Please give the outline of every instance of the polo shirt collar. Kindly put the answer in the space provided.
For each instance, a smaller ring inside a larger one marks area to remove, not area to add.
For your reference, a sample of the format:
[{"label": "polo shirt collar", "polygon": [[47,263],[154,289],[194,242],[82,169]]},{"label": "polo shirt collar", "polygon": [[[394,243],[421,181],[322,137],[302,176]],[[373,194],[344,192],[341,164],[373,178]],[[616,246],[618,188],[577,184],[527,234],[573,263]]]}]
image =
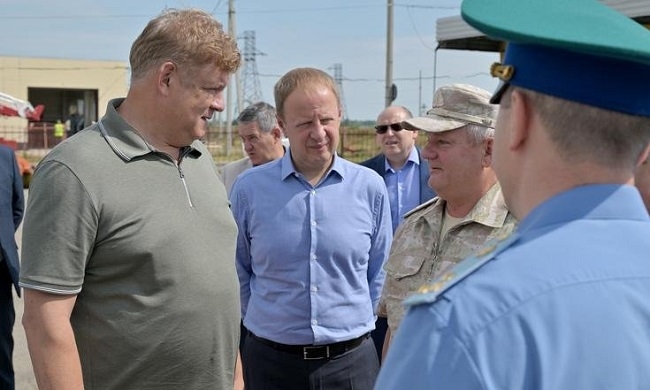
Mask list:
[{"label": "polo shirt collar", "polygon": [[[110,100],[107,106],[106,114],[100,120],[98,124],[100,132],[116,155],[125,161],[128,162],[134,159],[157,151],[153,146],[146,142],[142,136],[127,122],[123,118],[115,109],[124,101],[124,97]],[[202,153],[193,146],[182,147],[180,153],[182,155],[189,154],[198,157]]]}]

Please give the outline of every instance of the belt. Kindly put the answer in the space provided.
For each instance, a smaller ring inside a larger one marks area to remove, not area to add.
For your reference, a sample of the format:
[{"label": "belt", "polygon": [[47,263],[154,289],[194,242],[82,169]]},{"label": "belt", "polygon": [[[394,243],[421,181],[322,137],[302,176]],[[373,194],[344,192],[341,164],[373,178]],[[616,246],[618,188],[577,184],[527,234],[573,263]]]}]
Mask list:
[{"label": "belt", "polygon": [[279,351],[290,353],[300,356],[305,360],[316,360],[333,358],[357,347],[366,339],[370,336],[369,332],[355,339],[323,345],[291,345],[283,344],[259,337],[254,334],[250,331],[248,331],[248,335],[259,342]]}]

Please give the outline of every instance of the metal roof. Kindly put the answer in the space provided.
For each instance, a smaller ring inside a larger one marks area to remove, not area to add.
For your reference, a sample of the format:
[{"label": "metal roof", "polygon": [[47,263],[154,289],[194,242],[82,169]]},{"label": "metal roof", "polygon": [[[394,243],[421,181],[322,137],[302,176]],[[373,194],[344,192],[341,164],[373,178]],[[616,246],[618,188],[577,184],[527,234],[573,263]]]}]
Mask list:
[{"label": "metal roof", "polygon": [[[470,26],[459,16],[446,17],[438,19],[436,23],[436,35],[438,43],[438,48],[446,49],[500,52],[503,48],[503,42],[489,38],[477,30]],[[615,9],[640,23],[650,27],[650,1],[646,0],[599,0],[603,3]]]}]

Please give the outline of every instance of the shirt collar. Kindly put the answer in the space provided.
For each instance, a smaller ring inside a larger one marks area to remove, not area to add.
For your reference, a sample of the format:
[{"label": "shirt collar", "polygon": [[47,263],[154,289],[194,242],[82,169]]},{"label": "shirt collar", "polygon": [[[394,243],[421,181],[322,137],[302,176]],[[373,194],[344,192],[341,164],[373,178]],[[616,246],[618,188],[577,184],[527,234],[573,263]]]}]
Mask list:
[{"label": "shirt collar", "polygon": [[559,226],[578,219],[623,219],[647,221],[650,219],[637,190],[629,185],[607,184],[591,184],[577,187],[556,195],[540,204],[534,209],[521,221],[518,230],[522,235],[534,229],[546,227]]},{"label": "shirt collar", "polygon": [[[499,183],[497,182],[483,195],[470,211],[463,219],[462,223],[472,222],[477,223],[494,228],[501,228],[504,224],[509,212],[502,195]],[[430,219],[437,217],[445,212],[444,207],[447,201],[437,196],[434,201],[434,207],[439,209],[439,213],[427,213],[422,216],[427,219],[429,223],[439,223]]]},{"label": "shirt collar", "polygon": [[[281,174],[282,180],[284,180],[291,175],[302,176],[295,168],[291,156],[291,148],[289,147],[282,158],[281,163]],[[334,159],[333,164],[323,177],[324,178],[328,177],[330,174],[335,173],[339,175],[343,179],[345,176],[345,167],[342,163],[342,160],[335,152],[333,156]]]},{"label": "shirt collar", "polygon": [[[101,133],[113,151],[121,158],[127,162],[133,159],[157,151],[154,147],[145,141],[142,137],[116,110],[124,100],[124,98],[119,98],[110,100],[107,106],[106,114],[100,120],[98,124]],[[192,145],[181,148],[180,155],[190,154],[196,157],[200,156],[201,152]]]},{"label": "shirt collar", "polygon": [[[419,166],[420,164],[420,157],[417,148],[413,146],[405,163],[403,167],[406,167],[409,162],[412,162],[414,165]],[[384,155],[384,161],[385,165],[384,170],[385,172],[388,171],[394,172],[394,170],[390,165],[387,158]]]}]

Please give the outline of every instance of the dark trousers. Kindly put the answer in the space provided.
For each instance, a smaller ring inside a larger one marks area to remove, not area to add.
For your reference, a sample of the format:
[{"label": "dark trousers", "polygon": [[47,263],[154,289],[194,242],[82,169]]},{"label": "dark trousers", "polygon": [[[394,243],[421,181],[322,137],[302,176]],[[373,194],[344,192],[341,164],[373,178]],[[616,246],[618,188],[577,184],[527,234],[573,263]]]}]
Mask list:
[{"label": "dark trousers", "polygon": [[13,327],[15,320],[15,314],[13,302],[12,291],[13,287],[7,266],[4,262],[0,262],[0,390],[12,390],[15,388],[14,373],[12,362],[12,357],[14,345],[12,334]]},{"label": "dark trousers", "polygon": [[303,360],[302,356],[278,350],[255,339],[248,334],[245,339],[243,356],[244,378],[247,390],[372,390],[379,370],[379,364],[374,344],[371,338],[367,338],[357,347],[338,356],[329,359],[313,360]]},{"label": "dark trousers", "polygon": [[371,332],[371,336],[373,340],[377,353],[380,364],[382,359],[382,351],[386,333],[388,328],[387,319],[386,317],[377,317],[375,324],[375,329]]}]

